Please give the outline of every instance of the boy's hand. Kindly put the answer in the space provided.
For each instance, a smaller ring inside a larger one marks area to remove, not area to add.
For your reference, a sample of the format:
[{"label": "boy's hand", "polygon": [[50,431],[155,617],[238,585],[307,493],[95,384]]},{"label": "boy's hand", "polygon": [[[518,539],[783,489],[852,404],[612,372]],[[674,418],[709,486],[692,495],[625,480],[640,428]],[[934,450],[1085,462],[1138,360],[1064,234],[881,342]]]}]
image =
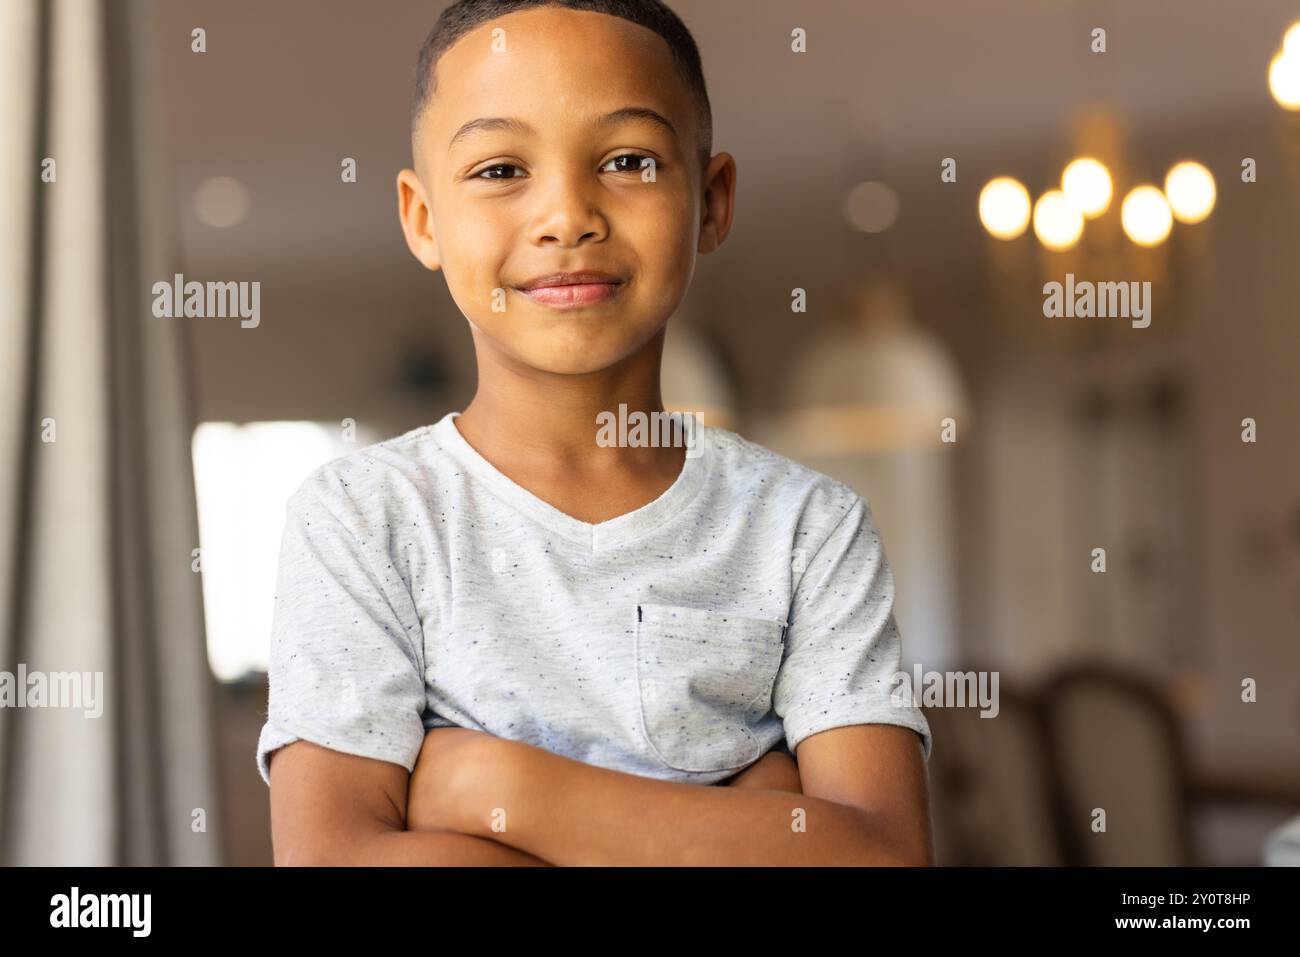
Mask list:
[{"label": "boy's hand", "polygon": [[472,783],[472,775],[481,762],[494,760],[491,746],[500,740],[485,732],[453,726],[428,730],[410,778],[408,796],[406,830],[456,830],[462,814],[461,796]]},{"label": "boy's hand", "polygon": [[722,786],[783,791],[803,794],[797,764],[793,758],[783,752],[774,749],[768,752],[757,761],[734,777],[724,782]]}]

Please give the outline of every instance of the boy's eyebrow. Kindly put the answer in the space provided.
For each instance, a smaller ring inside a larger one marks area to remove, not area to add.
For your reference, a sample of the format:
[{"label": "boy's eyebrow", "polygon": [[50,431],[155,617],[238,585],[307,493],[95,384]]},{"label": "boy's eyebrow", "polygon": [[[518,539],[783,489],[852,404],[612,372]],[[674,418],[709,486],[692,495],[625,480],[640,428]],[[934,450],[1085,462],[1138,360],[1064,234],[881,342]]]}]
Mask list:
[{"label": "boy's eyebrow", "polygon": [[[467,122],[460,127],[450,140],[448,147],[449,151],[458,141],[475,133],[492,131],[511,132],[521,135],[529,135],[537,132],[530,124],[517,118],[481,117]],[[677,131],[671,122],[655,110],[644,107],[625,107],[607,114],[596,121],[596,125],[603,127],[631,121],[649,122],[664,127],[672,136],[677,137]]]},{"label": "boy's eyebrow", "polygon": [[614,111],[598,119],[596,126],[610,126],[625,122],[636,121],[647,122],[664,127],[672,136],[677,137],[677,131],[671,122],[655,110],[644,107],[633,107],[629,106]]}]

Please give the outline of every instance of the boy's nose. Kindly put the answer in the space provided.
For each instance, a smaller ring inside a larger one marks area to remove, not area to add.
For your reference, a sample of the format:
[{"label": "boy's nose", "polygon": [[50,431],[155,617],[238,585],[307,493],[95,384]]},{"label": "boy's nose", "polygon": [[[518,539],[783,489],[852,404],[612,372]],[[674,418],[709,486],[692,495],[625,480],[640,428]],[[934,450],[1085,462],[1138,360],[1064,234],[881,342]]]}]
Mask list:
[{"label": "boy's nose", "polygon": [[600,241],[608,235],[608,222],[604,214],[595,204],[584,188],[570,181],[548,191],[538,200],[541,204],[539,217],[532,231],[534,243],[565,246],[574,246],[580,243]]}]

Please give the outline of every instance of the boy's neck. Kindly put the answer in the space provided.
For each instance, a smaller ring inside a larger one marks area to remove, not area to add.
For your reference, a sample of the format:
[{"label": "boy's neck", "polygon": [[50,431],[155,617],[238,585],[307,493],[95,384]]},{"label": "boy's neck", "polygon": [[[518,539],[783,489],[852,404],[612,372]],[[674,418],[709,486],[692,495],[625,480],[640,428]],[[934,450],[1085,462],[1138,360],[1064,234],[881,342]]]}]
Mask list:
[{"label": "boy's neck", "polygon": [[[565,402],[503,400],[481,390],[452,424],[479,454],[513,482],[572,518],[593,524],[609,521],[654,501],[676,482],[686,465],[686,449],[672,446],[602,446],[597,443],[597,413],[611,410],[605,402],[576,401],[571,395]],[[640,401],[625,399],[628,413],[663,411],[657,390]]]},{"label": "boy's neck", "polygon": [[474,333],[479,385],[473,399],[455,421],[462,435],[483,457],[503,471],[599,476],[625,472],[678,474],[683,459],[682,449],[659,446],[603,446],[597,440],[601,413],[618,417],[621,404],[628,414],[664,412],[660,388],[660,370],[665,327],[635,352],[611,368],[584,375],[557,376],[522,366],[518,361],[503,354],[490,340]]},{"label": "boy's neck", "polygon": [[569,395],[564,397],[516,396],[505,397],[480,390],[455,421],[462,435],[489,461],[546,470],[572,469],[582,473],[653,467],[661,463],[680,460],[679,450],[662,447],[637,447],[601,446],[597,441],[600,413],[619,415],[619,404],[625,406],[626,414],[664,412],[664,408],[657,388],[649,395],[619,397],[615,402],[596,396]]}]

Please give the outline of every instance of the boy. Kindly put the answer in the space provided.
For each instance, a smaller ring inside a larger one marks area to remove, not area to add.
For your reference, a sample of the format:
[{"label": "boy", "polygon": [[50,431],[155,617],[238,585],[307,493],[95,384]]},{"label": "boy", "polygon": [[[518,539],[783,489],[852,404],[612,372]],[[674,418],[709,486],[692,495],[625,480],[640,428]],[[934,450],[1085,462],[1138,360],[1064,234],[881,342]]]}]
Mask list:
[{"label": "boy", "polygon": [[892,702],[889,685],[901,662],[891,574],[866,501],[842,484],[716,427],[687,428],[676,444],[609,441],[609,417],[662,413],[658,368],[666,323],[686,292],[698,254],[717,249],[732,225],[736,165],[727,153],[711,156],[711,117],[697,50],[682,22],[658,0],[461,0],[443,13],[421,52],[412,122],[413,166],[397,176],[399,215],[409,249],[428,270],[440,270],[473,332],[479,386],[466,410],[327,464],[311,474],[288,503],[272,644],[269,715],[258,745],[258,767],[270,786],[276,863],[435,864],[930,864],[926,773],[930,729],[918,708]]}]

